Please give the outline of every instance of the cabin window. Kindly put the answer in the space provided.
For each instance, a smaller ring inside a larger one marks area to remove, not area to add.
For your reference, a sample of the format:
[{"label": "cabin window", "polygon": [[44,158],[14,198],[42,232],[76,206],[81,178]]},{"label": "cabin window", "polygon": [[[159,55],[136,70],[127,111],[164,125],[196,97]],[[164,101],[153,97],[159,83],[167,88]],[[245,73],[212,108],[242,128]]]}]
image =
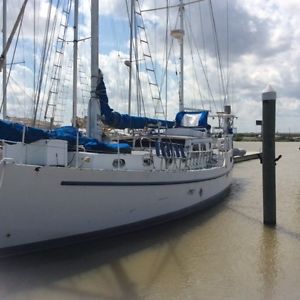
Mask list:
[{"label": "cabin window", "polygon": [[193,147],[193,151],[199,151],[199,144],[194,144]]}]

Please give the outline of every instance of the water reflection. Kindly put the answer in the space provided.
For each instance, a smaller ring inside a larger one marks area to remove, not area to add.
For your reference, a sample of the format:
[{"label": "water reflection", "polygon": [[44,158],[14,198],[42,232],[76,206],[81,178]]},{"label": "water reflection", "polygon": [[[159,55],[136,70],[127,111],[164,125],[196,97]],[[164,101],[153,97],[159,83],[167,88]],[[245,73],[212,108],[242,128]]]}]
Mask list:
[{"label": "water reflection", "polygon": [[275,289],[277,285],[278,267],[278,259],[279,255],[278,250],[278,241],[276,228],[264,227],[261,232],[261,238],[259,241],[260,245],[259,246],[259,257],[258,266],[259,272],[262,276],[262,291],[263,299],[272,299],[275,294]]},{"label": "water reflection", "polygon": [[44,252],[0,259],[0,299],[24,299],[25,295],[30,299],[39,299],[40,293],[44,294],[42,299],[52,299],[53,293],[58,294],[60,299],[141,299],[141,295],[146,294],[148,290],[160,280],[166,280],[163,275],[167,268],[167,273],[172,273],[172,279],[181,282],[186,276],[184,256],[178,254],[178,247],[182,247],[181,237],[199,228],[222,212],[224,203],[205,212],[201,212],[173,222],[145,230],[103,240],[89,242],[82,244]]}]

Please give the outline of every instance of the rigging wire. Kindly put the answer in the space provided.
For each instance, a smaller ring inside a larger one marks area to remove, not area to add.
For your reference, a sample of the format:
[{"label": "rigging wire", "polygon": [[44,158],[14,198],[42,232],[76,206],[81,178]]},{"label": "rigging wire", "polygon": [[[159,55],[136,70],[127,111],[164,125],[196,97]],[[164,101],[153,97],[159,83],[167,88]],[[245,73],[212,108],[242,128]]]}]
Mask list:
[{"label": "rigging wire", "polygon": [[45,72],[46,76],[46,80],[45,81],[42,95],[42,99],[39,111],[39,119],[41,119],[42,112],[45,105],[45,102],[46,90],[49,84],[50,76],[50,71],[51,61],[53,60],[53,56],[52,55],[54,47],[53,48],[54,40],[54,35],[56,30],[57,22],[58,11],[61,0],[58,0],[56,4],[54,18],[52,22],[52,25],[50,33],[50,38],[48,42],[47,55],[46,63],[47,67],[47,71]]},{"label": "rigging wire", "polygon": [[[24,13],[21,17],[20,23],[18,29],[16,41],[14,47],[14,48],[10,65],[9,71],[7,76],[5,89],[7,90],[8,85],[11,74],[12,68],[14,64],[14,61],[17,48],[19,40],[19,38],[23,22],[24,17]],[[1,104],[0,111],[1,112],[3,108],[3,99]]]},{"label": "rigging wire", "polygon": [[137,37],[138,39],[138,32],[137,15],[135,10],[134,20],[135,24],[134,29],[134,37],[135,37],[133,45],[134,49],[135,58],[136,74],[136,94],[137,106],[138,116],[142,116],[142,109],[143,111],[143,116],[146,116],[145,104],[143,96],[141,83],[140,72],[140,63],[139,55]]},{"label": "rigging wire", "polygon": [[[115,22],[114,22],[113,18],[110,20],[110,24],[113,32],[114,40],[116,44],[117,52],[117,62],[118,70],[117,74],[118,78],[118,82],[120,82],[123,80],[122,71],[122,67],[124,66],[124,62],[120,55],[121,51],[121,44],[119,36],[117,33],[118,33]],[[121,95],[121,99],[126,99],[126,92],[120,85],[119,88],[120,88],[119,91]],[[126,0],[125,2],[126,6],[126,10],[128,18],[129,18],[129,10],[128,1]],[[123,103],[118,101],[117,105]]]},{"label": "rigging wire", "polygon": [[36,90],[36,53],[37,55],[36,50],[36,0],[34,0],[33,5],[34,9],[33,16],[33,92],[32,99],[34,99],[34,97]]},{"label": "rigging wire", "polygon": [[226,94],[224,81],[224,77],[222,65],[220,50],[217,32],[216,25],[213,8],[211,0],[209,0],[209,4],[211,19],[213,30],[213,35],[215,43],[215,48],[216,54],[217,64],[219,68],[219,77],[220,91],[221,95],[223,92],[224,100],[224,106],[225,104],[226,98]]},{"label": "rigging wire", "polygon": [[[138,11],[135,13],[140,16],[140,20],[141,24],[137,27],[141,28],[138,32],[141,43],[141,47],[143,54],[143,62],[144,62],[143,66],[147,75],[150,92],[150,96],[152,99],[152,104],[153,102],[155,117],[158,113],[162,113],[165,119],[164,107],[161,99],[161,95],[160,88],[158,84],[157,75],[155,69],[154,63],[157,63],[156,59],[153,64],[153,59],[151,54],[151,50],[149,45],[147,33],[145,29],[145,23],[142,15],[139,1],[137,0],[138,6]],[[151,85],[155,86],[155,92],[151,87]],[[151,76],[149,72],[153,72]],[[157,111],[160,107],[161,111]],[[143,48],[142,43],[145,43]]]},{"label": "rigging wire", "polygon": [[38,77],[38,85],[34,100],[34,109],[33,122],[33,126],[35,126],[37,116],[37,112],[40,100],[40,96],[43,82],[44,72],[46,61],[47,50],[48,38],[48,34],[50,23],[51,14],[52,10],[52,6],[53,0],[50,0],[48,8],[46,24],[44,34],[43,43],[42,58],[40,64],[39,72]]},{"label": "rigging wire", "polygon": [[[203,13],[202,6],[200,2],[199,1],[198,7],[200,19],[201,37],[202,41],[203,55],[203,63],[205,72],[208,72],[207,61],[207,55],[206,50],[207,52],[206,45],[206,41],[204,31]],[[209,103],[209,110],[212,111],[211,102],[210,100]]]},{"label": "rigging wire", "polygon": [[69,81],[70,83],[71,81],[70,77],[71,79],[72,63],[72,59],[68,59],[66,62],[66,60],[64,61],[65,67],[65,71],[63,72],[62,83],[60,87],[59,95],[58,100],[58,104],[60,107],[60,116],[62,120],[65,116],[62,116],[63,112],[63,108],[66,106],[65,101],[66,99],[70,99],[72,97],[71,94]]},{"label": "rigging wire", "polygon": [[[169,48],[166,60],[168,64],[166,65],[169,66],[170,56],[171,58],[171,51],[174,58],[175,57],[176,57],[174,49],[174,39],[175,38],[171,39],[170,48]],[[179,83],[177,75],[178,75],[177,62],[176,58],[175,61],[175,74],[177,79],[177,83]],[[177,13],[177,19],[176,17],[174,28],[176,28],[179,20],[179,13]],[[167,69],[166,67],[163,73],[162,78],[166,78],[167,74]],[[163,80],[161,83],[160,90],[162,90]],[[166,30],[168,31],[168,27]],[[168,35],[168,32],[167,33]]]},{"label": "rigging wire", "polygon": [[[205,79],[208,89],[210,95],[214,105],[214,106],[217,111],[217,107],[216,102],[213,95],[211,87],[209,81],[208,77],[207,72],[203,63],[199,50],[197,46],[195,37],[192,31],[190,31],[190,35],[193,43],[194,43],[196,49],[197,55],[201,65]],[[191,28],[191,23],[188,21],[186,21],[189,27]]]},{"label": "rigging wire", "polygon": [[[44,112],[44,120],[47,119],[48,112],[50,104],[52,107],[52,115],[49,119],[53,122],[55,117],[58,94],[61,82],[61,74],[64,57],[63,53],[64,53],[66,41],[65,36],[66,38],[66,32],[69,24],[70,16],[70,12],[72,4],[72,0],[65,0],[61,8],[62,12],[61,17],[59,23],[60,25],[57,31],[57,35],[56,46],[51,48],[51,52],[50,57],[52,57],[52,62],[53,62],[51,72],[51,82],[49,87],[47,100],[45,104],[45,109],[41,108],[40,113]],[[48,66],[47,77],[47,81],[48,81],[50,73],[49,74],[50,64],[50,60]],[[42,101],[44,107],[44,98],[46,94],[44,91],[43,103]],[[53,56],[52,56],[52,52],[55,48],[55,52]],[[58,26],[56,22],[54,19],[54,25]],[[48,84],[45,84],[45,87],[48,87]],[[52,96],[55,98],[51,101]],[[52,44],[52,40],[49,44]],[[52,39],[54,39],[54,35]]]},{"label": "rigging wire", "polygon": [[203,62],[206,72],[207,70],[207,66],[206,49],[206,43],[205,39],[204,30],[203,15],[201,2],[199,2],[198,6],[199,10],[200,22],[201,33],[203,49]]},{"label": "rigging wire", "polygon": [[[162,10],[169,8],[175,8],[180,7],[180,4],[176,4],[178,5],[171,5],[163,7],[148,9],[143,10],[141,11],[142,13],[145,12],[155,11]],[[193,0],[195,1],[191,1],[184,3],[183,2],[183,6],[184,6],[200,2],[200,1],[204,1],[202,0]]]},{"label": "rigging wire", "polygon": [[[65,51],[67,45],[66,41],[65,41],[68,28],[69,27],[70,17],[71,8],[73,3],[73,0],[65,0],[64,5],[63,3],[62,10],[64,15],[65,16],[61,18],[60,23],[60,28],[63,27],[62,37],[62,41],[63,45],[60,49],[64,51]],[[64,105],[64,101],[63,97],[61,103],[58,103],[58,98],[59,92],[62,88],[61,80],[61,76],[62,68],[60,68],[60,71],[57,71],[59,78],[59,84],[57,87],[57,94],[55,94],[53,110],[52,111],[52,119],[54,122],[55,115],[58,110],[59,112],[59,104],[60,106],[60,116],[58,117],[61,122],[63,122],[64,117],[62,112],[65,104]],[[61,67],[62,67],[65,62],[63,54],[58,60]],[[58,38],[60,35],[60,29],[58,29]],[[85,38],[81,40],[85,41]],[[64,23],[62,26],[63,21],[64,19]],[[57,47],[56,50],[57,52]],[[87,105],[86,108],[87,110]]]},{"label": "rigging wire", "polygon": [[[135,17],[136,11],[133,12],[133,14],[135,15],[131,16],[131,7],[128,7],[133,4],[132,3],[132,1],[130,5],[129,5],[128,0],[125,1],[126,6],[126,10],[128,19],[128,22],[130,30],[133,30],[133,24],[130,23],[133,22],[135,23]],[[134,44],[134,41],[132,41],[132,46],[135,56],[136,74],[136,79],[139,78],[138,71],[138,61],[136,57],[138,56],[137,51],[137,45]],[[132,62],[131,60],[129,65],[128,68],[131,68],[132,68]],[[137,98],[137,104],[138,102],[138,92],[136,96]],[[130,69],[129,69],[129,75],[131,71]],[[128,101],[130,101],[129,97],[128,96]],[[129,80],[131,80],[130,78]],[[135,34],[136,36],[136,33]],[[137,106],[138,108],[138,105]]]},{"label": "rigging wire", "polygon": [[168,118],[168,60],[168,51],[169,33],[169,0],[166,0],[166,7],[167,5],[166,14],[166,23],[165,42],[165,64],[165,114],[167,120]]},{"label": "rigging wire", "polygon": [[[201,103],[202,107],[203,110],[204,108],[204,104],[202,95],[200,85],[197,74],[195,66],[196,66],[194,58],[194,54],[193,49],[192,42],[190,38],[190,32],[188,30],[191,30],[191,28],[190,26],[186,26],[187,29],[187,34],[188,40],[190,47],[191,58],[193,63],[192,66],[194,73],[195,78],[198,90]],[[188,25],[186,20],[185,20],[186,25]]]},{"label": "rigging wire", "polygon": [[[81,58],[78,58],[79,62],[79,85],[81,92],[81,104],[79,101],[79,103],[81,107],[81,115],[83,119],[86,114],[88,103],[88,96],[85,94],[90,91],[89,90],[88,77],[86,70],[83,67],[83,65],[80,59]],[[77,110],[79,111],[78,116],[80,112],[80,110]]]},{"label": "rigging wire", "polygon": [[[178,100],[179,98],[179,93],[180,79],[178,75],[179,74],[178,67],[178,59],[175,59],[175,73],[177,81],[178,87]],[[178,11],[176,20],[174,28],[177,28],[177,25],[179,21],[179,18],[180,12]],[[175,51],[173,46],[172,50],[173,52],[173,57],[177,57],[177,55],[175,55]]]},{"label": "rigging wire", "polygon": [[33,75],[34,81],[33,85],[32,102],[32,116],[34,115],[35,101],[38,90],[37,78],[38,76],[37,63],[37,59],[41,57],[39,57],[41,53],[38,52],[43,51],[37,48],[37,37],[39,36],[40,32],[40,22],[41,14],[36,12],[40,12],[41,8],[41,1],[36,2],[36,0],[34,0],[34,18],[33,23],[34,47],[33,52],[34,58],[33,63],[34,71],[33,69],[34,74]]},{"label": "rigging wire", "polygon": [[229,96],[230,75],[230,56],[229,58],[230,52],[230,47],[229,38],[230,40],[229,33],[229,0],[227,0],[226,5],[226,31],[227,55],[227,67],[226,84],[226,104],[230,104],[229,101],[230,101]]},{"label": "rigging wire", "polygon": [[[28,97],[28,99],[31,99],[31,96],[25,91],[27,90],[23,88],[25,87],[21,87],[18,81],[15,80],[13,76],[11,76],[10,79],[14,84],[14,88],[16,87],[21,91],[23,95]],[[15,94],[16,93],[12,93],[12,94],[15,98],[19,107],[22,107],[23,106],[25,112],[28,108],[26,106],[25,101],[21,102],[20,102],[18,98]],[[12,84],[10,83],[9,83],[10,85]]]},{"label": "rigging wire", "polygon": [[[25,65],[25,52],[24,43],[25,45],[24,40],[24,32],[22,24],[22,21],[20,25],[21,30],[22,50],[22,62],[23,60]],[[25,69],[24,67],[22,68],[23,74],[23,84],[25,90],[25,77],[26,79],[25,73]],[[23,93],[23,101],[25,104],[25,96]],[[23,22],[23,19],[22,20]],[[24,111],[25,113],[25,110]]]}]

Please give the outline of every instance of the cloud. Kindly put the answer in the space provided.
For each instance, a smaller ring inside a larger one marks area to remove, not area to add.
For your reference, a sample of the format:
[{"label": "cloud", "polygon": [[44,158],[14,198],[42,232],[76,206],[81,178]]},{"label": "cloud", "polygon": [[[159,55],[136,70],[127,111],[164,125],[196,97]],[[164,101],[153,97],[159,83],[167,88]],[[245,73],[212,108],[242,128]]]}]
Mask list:
[{"label": "cloud", "polygon": [[[225,1],[212,1],[225,86],[229,80],[229,99],[238,118],[236,123],[239,131],[260,131],[255,125],[255,120],[261,118],[261,92],[268,83],[272,84],[278,93],[277,108],[277,130],[282,131],[300,131],[298,119],[300,115],[300,20],[297,13],[300,8],[300,2],[296,0],[281,1],[269,0],[255,0],[251,1],[235,0]],[[207,104],[213,97],[219,110],[224,98],[220,84],[220,75],[217,68],[216,51],[208,0],[185,8],[186,17],[185,80],[186,105],[202,107],[202,103]],[[116,0],[100,1],[99,10],[101,23],[100,30],[100,65],[104,72],[111,105],[117,110],[127,113],[128,83],[128,70],[123,61],[128,58],[129,38],[127,9],[124,1]],[[158,82],[162,89],[163,102],[165,106],[165,81],[162,77],[165,65],[166,11],[161,11],[143,13],[145,24],[148,29],[147,34],[154,64],[157,70]],[[13,68],[12,78],[27,89],[29,95],[32,91],[32,26],[33,6],[29,0],[22,32],[22,42],[25,47],[17,52],[17,58],[21,60],[25,58],[26,64],[22,72],[26,72],[26,78],[18,77],[23,66]],[[179,59],[177,42],[173,40],[174,46],[170,52],[169,71],[168,115],[172,118],[178,110],[178,85]],[[80,38],[90,37],[90,1],[80,1]],[[79,51],[81,68],[87,85],[89,81],[90,48],[88,40],[80,43]],[[147,74],[143,69],[141,75],[145,110],[153,114]],[[39,18],[38,43],[42,44],[43,32],[48,4],[48,0],[42,0],[38,10]],[[65,123],[69,122],[70,118],[71,81],[67,81],[66,86],[69,91],[65,98]],[[169,12],[169,25],[167,33],[178,26],[178,10],[173,8]],[[64,62],[68,63],[72,57],[72,43],[67,46]],[[19,9],[10,7],[10,29]],[[153,1],[144,0],[142,9],[153,8]],[[136,114],[136,89],[133,93],[133,110]],[[72,30],[69,30],[67,39],[72,41]],[[78,87],[79,95],[82,95],[82,82]],[[18,109],[16,104],[12,112],[17,113]],[[208,108],[214,108],[215,104],[208,104]],[[11,82],[11,89],[17,89]],[[19,98],[23,93],[16,92]],[[71,71],[67,77],[71,80]],[[170,46],[172,39],[168,36]],[[177,0],[170,3],[176,4]],[[84,98],[88,98],[87,92]],[[227,23],[227,13],[229,18]]]}]

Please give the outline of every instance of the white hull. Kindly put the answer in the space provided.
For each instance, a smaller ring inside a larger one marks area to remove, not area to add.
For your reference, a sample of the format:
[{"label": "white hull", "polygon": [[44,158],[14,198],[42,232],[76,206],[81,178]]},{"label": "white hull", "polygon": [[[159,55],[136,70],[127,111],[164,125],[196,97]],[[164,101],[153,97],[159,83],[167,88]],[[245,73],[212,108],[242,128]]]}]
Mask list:
[{"label": "white hull", "polygon": [[[0,250],[9,250],[17,247],[52,241],[71,239],[101,232],[118,231],[125,227],[153,223],[171,218],[194,209],[208,206],[219,195],[230,186],[233,162],[232,151],[232,133],[233,118],[230,107],[226,105],[223,112],[217,112],[218,126],[213,131],[207,121],[209,110],[185,110],[183,100],[183,43],[184,39],[183,20],[184,6],[181,0],[180,9],[181,29],[172,31],[172,35],[180,41],[181,54],[180,87],[180,108],[174,122],[138,117],[131,117],[114,112],[109,106],[102,72],[98,68],[97,32],[98,24],[97,1],[93,1],[92,14],[92,79],[88,121],[88,136],[83,135],[75,127],[58,131],[42,132],[9,122],[3,121],[0,144],[3,152],[0,156]],[[149,85],[158,88],[158,94],[150,88],[150,95],[154,103],[155,113],[163,113],[160,93],[149,48],[144,54],[146,71],[152,75],[147,77]],[[110,128],[121,129],[130,128],[131,135],[120,134],[118,130],[113,132],[107,131],[101,142],[100,119]],[[77,61],[75,52],[74,81],[73,122],[76,123],[76,67]],[[146,32],[142,41],[147,44]],[[146,62],[146,57],[150,58],[151,66]],[[39,109],[36,102],[35,113]],[[125,139],[128,144],[120,142]]]},{"label": "white hull", "polygon": [[174,215],[179,212],[195,207],[209,204],[209,200],[222,193],[230,186],[232,165],[230,161],[231,151],[228,151],[223,167],[197,170],[167,171],[148,171],[96,170],[62,167],[55,167],[45,166],[41,167],[11,163],[4,161],[0,164],[0,249],[8,248],[41,242],[59,239],[108,230],[146,221],[154,220],[161,216]]}]

